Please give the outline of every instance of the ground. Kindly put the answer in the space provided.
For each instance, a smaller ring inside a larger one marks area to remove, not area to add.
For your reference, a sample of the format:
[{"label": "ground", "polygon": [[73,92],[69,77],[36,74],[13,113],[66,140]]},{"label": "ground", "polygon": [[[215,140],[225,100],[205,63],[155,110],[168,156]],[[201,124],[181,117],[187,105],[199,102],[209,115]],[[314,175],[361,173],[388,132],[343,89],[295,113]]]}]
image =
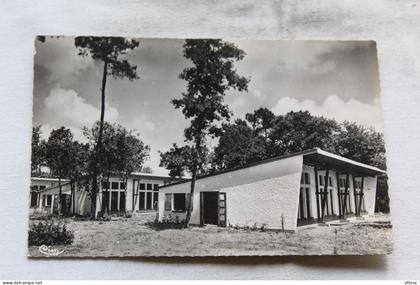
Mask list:
[{"label": "ground", "polygon": [[[155,230],[145,225],[145,220],[153,219],[153,215],[140,215],[129,218],[114,218],[109,221],[75,221],[67,218],[68,227],[74,230],[75,238],[73,244],[65,246],[55,246],[53,249],[64,250],[59,257],[94,257],[141,256],[211,256],[244,255],[339,255],[385,254],[392,252],[392,245],[391,228],[388,216],[376,216],[367,220],[357,220],[350,223],[315,227],[300,229],[294,233],[238,229],[230,228],[220,228],[215,226],[191,227],[187,229]],[[45,257],[40,252],[38,246],[30,246],[29,251],[29,257]],[[31,219],[31,223],[40,222]]]}]

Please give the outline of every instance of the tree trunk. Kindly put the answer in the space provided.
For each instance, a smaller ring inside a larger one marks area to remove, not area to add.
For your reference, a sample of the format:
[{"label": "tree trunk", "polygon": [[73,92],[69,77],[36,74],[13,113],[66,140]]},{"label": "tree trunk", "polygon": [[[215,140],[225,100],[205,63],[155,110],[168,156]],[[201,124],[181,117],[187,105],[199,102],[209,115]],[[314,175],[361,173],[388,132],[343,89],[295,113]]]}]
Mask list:
[{"label": "tree trunk", "polygon": [[193,198],[194,194],[195,186],[197,171],[197,161],[192,172],[192,176],[190,189],[189,204],[188,208],[187,209],[186,217],[184,226],[186,229],[189,225],[189,224],[193,207]]},{"label": "tree trunk", "polygon": [[108,64],[107,60],[104,60],[104,65],[102,82],[101,93],[101,110],[99,130],[98,139],[95,152],[95,160],[93,172],[92,177],[92,187],[91,192],[92,190],[91,213],[91,219],[95,219],[96,205],[96,197],[98,192],[98,188],[97,179],[99,172],[99,164],[101,161],[101,152],[102,144],[103,126],[104,122],[105,104],[105,89],[106,85],[107,73]]},{"label": "tree trunk", "polygon": [[189,225],[191,216],[191,213],[193,209],[193,199],[195,187],[196,180],[197,176],[198,164],[200,154],[201,142],[201,137],[198,137],[196,141],[196,147],[195,145],[196,151],[195,164],[194,164],[192,172],[191,186],[190,187],[189,205],[187,209],[186,217],[184,226],[186,229]]}]

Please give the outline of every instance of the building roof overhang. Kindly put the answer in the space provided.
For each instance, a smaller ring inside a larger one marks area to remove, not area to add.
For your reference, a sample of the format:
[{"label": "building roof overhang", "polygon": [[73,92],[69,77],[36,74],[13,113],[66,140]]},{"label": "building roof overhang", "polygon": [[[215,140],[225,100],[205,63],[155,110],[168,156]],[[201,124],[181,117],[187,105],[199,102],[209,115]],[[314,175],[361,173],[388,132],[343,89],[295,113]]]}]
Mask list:
[{"label": "building roof overhang", "polygon": [[365,164],[331,153],[318,148],[316,148],[304,154],[303,155],[303,160],[305,164],[313,165],[318,167],[318,169],[323,170],[327,169],[339,171],[337,172],[341,173],[347,173],[352,174],[356,176],[376,176],[386,174],[386,172],[376,167]]}]

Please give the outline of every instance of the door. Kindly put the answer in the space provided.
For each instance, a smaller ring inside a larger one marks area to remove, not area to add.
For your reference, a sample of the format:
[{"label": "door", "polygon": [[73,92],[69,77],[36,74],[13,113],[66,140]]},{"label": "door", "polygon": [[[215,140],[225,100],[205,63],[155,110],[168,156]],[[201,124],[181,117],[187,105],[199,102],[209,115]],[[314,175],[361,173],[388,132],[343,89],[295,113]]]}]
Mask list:
[{"label": "door", "polygon": [[218,225],[219,223],[219,217],[218,213],[219,209],[219,192],[202,192],[201,196],[202,200],[202,204],[201,202],[202,208],[202,224],[209,224]]},{"label": "door", "polygon": [[222,227],[226,227],[226,193],[222,192],[219,192],[219,196],[218,218],[218,226]]}]

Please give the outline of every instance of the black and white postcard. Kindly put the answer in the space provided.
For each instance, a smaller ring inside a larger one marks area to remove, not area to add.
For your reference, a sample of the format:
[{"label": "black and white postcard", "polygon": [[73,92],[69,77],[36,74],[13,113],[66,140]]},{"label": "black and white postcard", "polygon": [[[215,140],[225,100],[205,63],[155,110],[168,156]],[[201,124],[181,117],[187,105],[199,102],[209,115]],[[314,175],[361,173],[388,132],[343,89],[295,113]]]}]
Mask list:
[{"label": "black and white postcard", "polygon": [[29,216],[28,253],[30,257],[223,256],[312,255],[371,255],[386,254],[392,252],[392,241],[386,163],[376,43],[372,41],[316,41],[205,39],[165,39],[81,36],[38,36],[35,40],[31,182],[28,197]]}]

